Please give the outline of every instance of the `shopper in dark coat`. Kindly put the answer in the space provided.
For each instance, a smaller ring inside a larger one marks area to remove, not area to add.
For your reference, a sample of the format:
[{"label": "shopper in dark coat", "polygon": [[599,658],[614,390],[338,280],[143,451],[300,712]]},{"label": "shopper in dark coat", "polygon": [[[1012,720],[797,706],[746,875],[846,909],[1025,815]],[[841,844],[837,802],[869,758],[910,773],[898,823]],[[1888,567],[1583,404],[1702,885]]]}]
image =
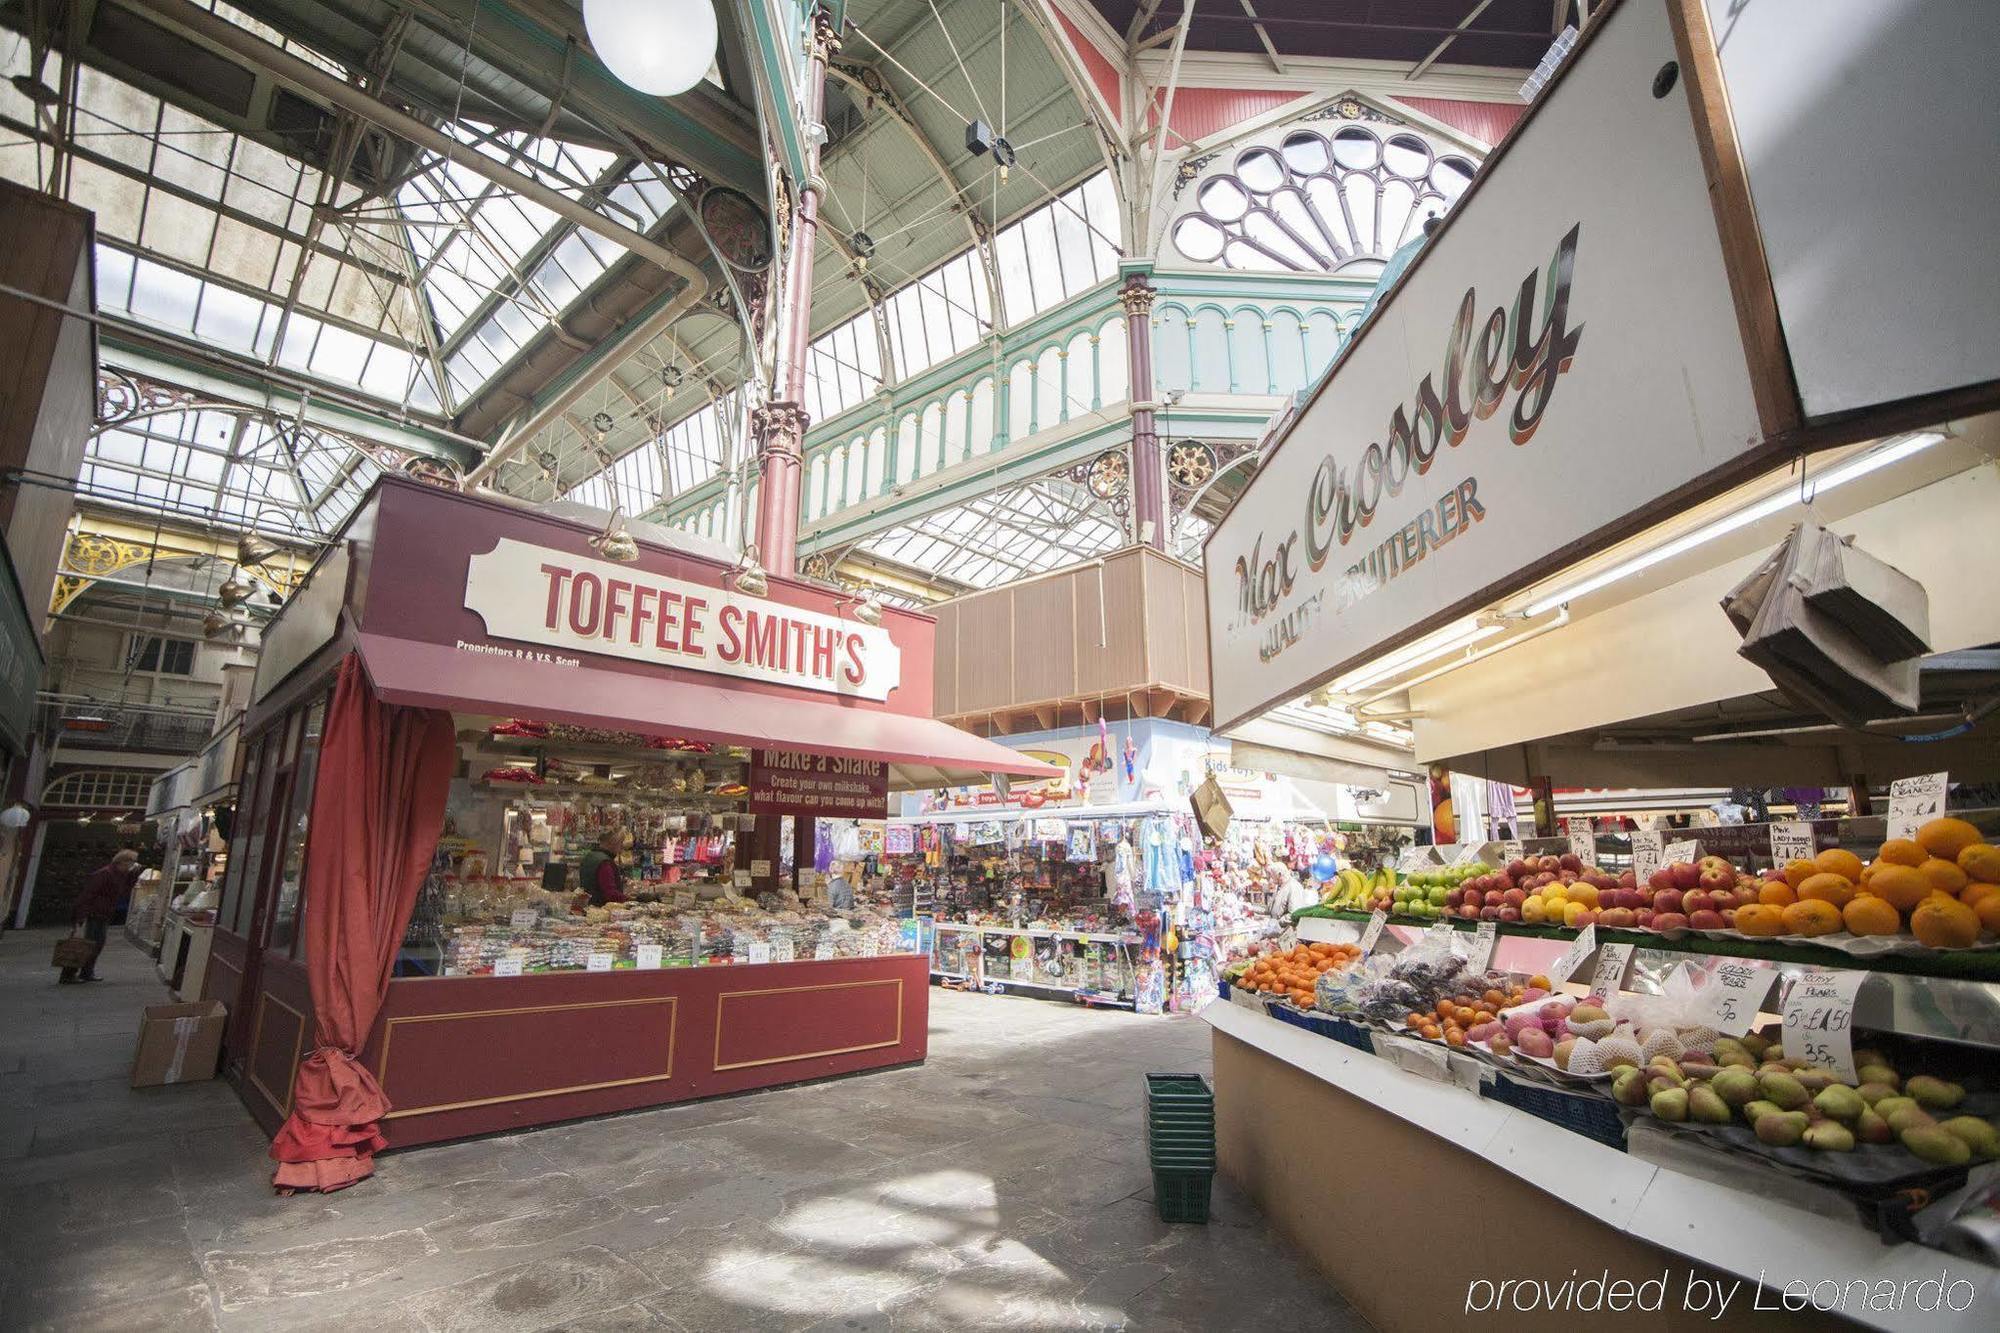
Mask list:
[{"label": "shopper in dark coat", "polygon": [[[101,950],[107,939],[111,918],[130,892],[139,874],[138,852],[127,849],[118,852],[111,861],[91,874],[77,898],[73,913],[73,921],[82,925],[84,935]],[[63,969],[59,979],[63,985],[96,980],[93,961],[79,973],[77,969]]]}]

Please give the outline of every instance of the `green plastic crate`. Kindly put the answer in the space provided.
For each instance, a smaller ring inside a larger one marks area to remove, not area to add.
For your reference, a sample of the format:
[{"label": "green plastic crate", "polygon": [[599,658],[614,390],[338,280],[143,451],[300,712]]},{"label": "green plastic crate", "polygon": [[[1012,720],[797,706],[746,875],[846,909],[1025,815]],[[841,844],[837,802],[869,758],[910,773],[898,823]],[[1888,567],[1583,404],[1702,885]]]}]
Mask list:
[{"label": "green plastic crate", "polygon": [[1154,1171],[1156,1210],[1162,1222],[1204,1224],[1209,1221],[1211,1188],[1214,1173],[1212,1169],[1199,1170],[1163,1169],[1156,1167]]}]

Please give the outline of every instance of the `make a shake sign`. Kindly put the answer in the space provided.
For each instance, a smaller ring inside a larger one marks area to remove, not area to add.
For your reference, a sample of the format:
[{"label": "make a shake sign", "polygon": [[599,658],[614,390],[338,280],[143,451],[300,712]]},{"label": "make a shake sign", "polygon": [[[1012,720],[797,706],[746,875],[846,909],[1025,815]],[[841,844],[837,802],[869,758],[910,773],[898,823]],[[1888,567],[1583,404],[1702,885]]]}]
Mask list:
[{"label": "make a shake sign", "polygon": [[[1329,454],[1321,460],[1307,492],[1303,524],[1268,549],[1260,532],[1249,553],[1234,560],[1240,614],[1253,626],[1275,612],[1293,591],[1302,573],[1315,573],[1373,522],[1383,498],[1399,496],[1413,478],[1427,475],[1446,446],[1457,448],[1474,422],[1494,416],[1511,390],[1517,393],[1508,420],[1508,435],[1516,446],[1528,445],[1543,418],[1559,376],[1571,366],[1584,328],[1568,324],[1570,296],[1580,223],[1561,238],[1546,275],[1534,268],[1522,279],[1511,310],[1502,302],[1480,320],[1476,288],[1467,288],[1446,342],[1439,374],[1422,377],[1413,402],[1395,407],[1384,440],[1370,444],[1351,465]],[[1328,608],[1324,589],[1303,600],[1269,630],[1259,652],[1267,662],[1296,640],[1303,623],[1324,610],[1341,611],[1380,588],[1486,516],[1473,476],[1445,488],[1436,502],[1346,566]],[[1535,322],[1538,286],[1542,291],[1539,328]]]}]

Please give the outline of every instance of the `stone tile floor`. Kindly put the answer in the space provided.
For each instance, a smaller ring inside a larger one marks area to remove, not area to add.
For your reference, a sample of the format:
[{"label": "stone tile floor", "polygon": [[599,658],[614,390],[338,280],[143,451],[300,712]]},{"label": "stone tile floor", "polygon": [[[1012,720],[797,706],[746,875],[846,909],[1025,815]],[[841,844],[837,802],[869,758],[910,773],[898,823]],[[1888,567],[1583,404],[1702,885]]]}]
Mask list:
[{"label": "stone tile floor", "polygon": [[269,1187],[265,1140],[224,1082],[131,1091],[126,1085],[139,1008],[166,999],[147,958],[114,932],[96,986],[59,988],[47,964],[50,932],[0,934],[0,1329],[579,1330],[1192,1329],[1368,1327],[1349,1305],[1294,1258],[1238,1193],[1217,1181],[1210,1226],[1165,1226],[1155,1218],[1142,1134],[1142,1072],[1208,1069],[1208,1028],[1193,1020],[1098,1012],[1042,1001],[932,992],[931,1056],[924,1066],[384,1156],[375,1178],[338,1195],[277,1198]]}]

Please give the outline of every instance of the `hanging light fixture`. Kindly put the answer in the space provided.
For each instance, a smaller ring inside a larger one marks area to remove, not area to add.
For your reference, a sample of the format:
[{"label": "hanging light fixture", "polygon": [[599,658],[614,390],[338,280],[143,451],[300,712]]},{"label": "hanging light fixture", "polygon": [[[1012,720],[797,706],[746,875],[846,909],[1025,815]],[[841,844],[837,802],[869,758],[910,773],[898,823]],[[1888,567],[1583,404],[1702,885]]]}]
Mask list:
[{"label": "hanging light fixture", "polygon": [[239,566],[249,566],[261,564],[279,553],[281,548],[273,541],[253,529],[243,534],[239,541],[237,560]]},{"label": "hanging light fixture", "polygon": [[615,424],[615,420],[609,412],[600,411],[593,415],[590,423],[597,444],[601,445],[605,443]]},{"label": "hanging light fixture", "polygon": [[212,609],[204,616],[203,623],[204,638],[212,641],[226,637],[230,634],[235,624],[232,618],[219,609]]},{"label": "hanging light fixture", "polygon": [[872,626],[880,625],[883,615],[883,606],[879,591],[873,588],[868,588],[861,594],[854,611],[854,618],[861,623]]},{"label": "hanging light fixture", "polygon": [[637,560],[639,554],[636,542],[621,519],[622,507],[614,507],[603,533],[591,539],[589,544],[608,560],[624,563],[629,563]]},{"label": "hanging light fixture", "polygon": [[255,590],[255,584],[233,572],[217,590],[218,596],[224,608],[234,608],[241,605],[248,600]]},{"label": "hanging light fixture", "polygon": [[748,596],[759,597],[765,596],[769,590],[766,572],[758,561],[756,544],[750,544],[745,547],[741,561],[728,577],[728,584],[736,591]]},{"label": "hanging light fixture", "polygon": [[712,0],[583,0],[585,27],[596,55],[617,78],[640,92],[669,97],[687,91],[700,83],[714,63],[717,43],[717,20]]},{"label": "hanging light fixture", "polygon": [[684,370],[676,363],[670,362],[661,368],[660,377],[666,399],[671,399],[677,389],[684,381]]},{"label": "hanging light fixture", "polygon": [[873,237],[865,230],[855,230],[850,237],[850,246],[855,257],[855,269],[864,271],[869,261],[875,253],[876,243]]}]

